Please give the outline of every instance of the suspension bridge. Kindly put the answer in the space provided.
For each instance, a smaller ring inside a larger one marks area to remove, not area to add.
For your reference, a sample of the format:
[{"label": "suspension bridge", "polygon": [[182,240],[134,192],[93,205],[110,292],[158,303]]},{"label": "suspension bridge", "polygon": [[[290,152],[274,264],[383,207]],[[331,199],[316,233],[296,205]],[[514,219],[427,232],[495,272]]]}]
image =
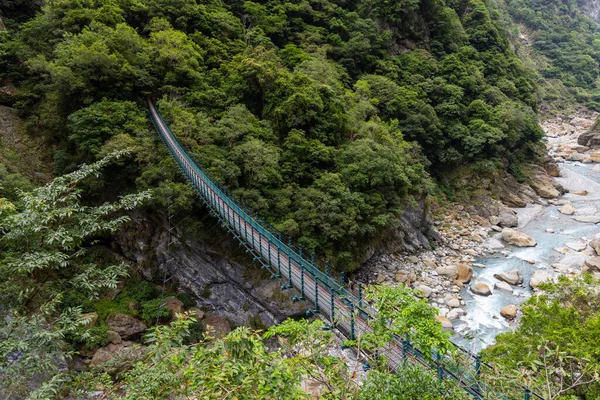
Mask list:
[{"label": "suspension bridge", "polygon": [[[151,120],[160,136],[182,173],[190,183],[195,191],[228,231],[237,239],[263,268],[271,272],[271,279],[282,279],[282,290],[295,289],[299,292],[294,300],[305,300],[311,305],[306,314],[319,314],[348,339],[353,340],[358,336],[372,330],[369,323],[376,315],[376,311],[363,300],[361,285],[356,292],[345,284],[343,274],[339,278],[330,273],[328,263],[321,268],[316,265],[313,253],[308,261],[303,254],[301,246],[295,248],[290,239],[286,242],[249,210],[232,200],[232,196],[193,161],[170,130],[153,101],[149,99],[148,103]],[[512,394],[505,396],[493,391],[478,379],[483,369],[493,367],[480,361],[479,357],[459,347],[454,356],[436,354],[431,357],[427,357],[407,340],[397,337],[381,353],[386,354],[391,367],[395,368],[406,361],[417,362],[435,370],[440,379],[453,379],[475,399],[517,398],[527,400],[544,398],[525,388],[518,386],[505,389]]]}]

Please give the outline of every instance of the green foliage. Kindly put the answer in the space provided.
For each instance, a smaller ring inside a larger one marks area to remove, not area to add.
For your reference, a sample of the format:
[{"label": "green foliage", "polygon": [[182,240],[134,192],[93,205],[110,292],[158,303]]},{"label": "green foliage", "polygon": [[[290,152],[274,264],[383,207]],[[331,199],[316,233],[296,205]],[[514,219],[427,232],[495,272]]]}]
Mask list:
[{"label": "green foliage", "polygon": [[[89,307],[89,300],[97,299],[104,290],[115,289],[119,280],[128,273],[125,264],[99,265],[87,257],[88,248],[107,234],[115,232],[130,220],[124,213],[136,207],[149,197],[149,193],[125,195],[115,202],[92,206],[82,204],[80,186],[99,174],[102,169],[126,153],[118,152],[90,165],[83,165],[79,170],[55,179],[51,182],[30,192],[20,192],[19,207],[3,207],[0,217],[0,273],[4,277],[0,283],[0,301],[6,316],[0,325],[0,367],[3,373],[0,379],[3,395],[21,397],[26,393],[34,393],[38,388],[45,393],[54,391],[65,375],[57,370],[63,361],[71,355],[66,349],[65,336],[86,344],[97,345],[103,342],[101,328],[90,332],[84,327],[90,322],[81,316],[83,307]],[[33,382],[34,376],[42,386]]]},{"label": "green foliage", "polygon": [[388,374],[377,371],[370,372],[361,389],[358,400],[410,400],[417,399],[438,400],[447,399],[456,400],[463,399],[465,400],[470,398],[465,391],[457,387],[451,382],[447,380],[441,380],[431,371],[425,370],[422,366],[405,364],[398,367],[394,374]]},{"label": "green foliage", "polygon": [[178,299],[183,303],[184,308],[196,307],[196,302],[193,296],[186,292],[179,292],[174,296]]},{"label": "green foliage", "polygon": [[[562,276],[557,284],[544,284],[543,292],[533,296],[523,304],[523,315],[520,326],[514,331],[501,334],[496,338],[498,343],[482,351],[484,359],[490,362],[504,373],[511,375],[519,374],[516,378],[521,379],[537,392],[543,393],[549,400],[573,394],[579,398],[594,398],[600,394],[600,350],[597,345],[600,335],[600,282],[588,275],[578,277],[572,280]],[[503,381],[496,381],[496,385],[502,385]],[[489,378],[494,381],[495,376]]]},{"label": "green foliage", "polygon": [[172,318],[172,312],[168,308],[164,307],[162,299],[158,298],[158,299],[149,300],[142,303],[141,308],[140,316],[144,321],[148,322],[152,322],[157,320],[162,321],[166,321]]}]

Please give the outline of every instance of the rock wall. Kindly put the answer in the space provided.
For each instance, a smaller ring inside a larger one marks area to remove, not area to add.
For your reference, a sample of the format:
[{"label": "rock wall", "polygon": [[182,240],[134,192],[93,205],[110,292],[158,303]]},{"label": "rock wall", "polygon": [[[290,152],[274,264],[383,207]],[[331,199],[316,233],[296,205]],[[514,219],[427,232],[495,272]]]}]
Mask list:
[{"label": "rock wall", "polygon": [[586,0],[588,1],[584,1],[581,7],[582,12],[587,15],[591,18],[598,23],[600,23],[600,0]]},{"label": "rock wall", "polygon": [[261,324],[269,326],[283,320],[288,317],[303,314],[309,305],[304,302],[293,303],[291,299],[295,293],[291,291],[281,292],[280,287],[284,281],[270,279],[257,265],[249,260],[245,265],[232,261],[228,255],[243,255],[244,251],[224,232],[216,228],[212,229],[213,237],[207,239],[189,238],[176,238],[181,234],[176,230],[174,242],[167,254],[167,227],[165,219],[154,215],[134,213],[131,222],[116,238],[115,250],[126,258],[144,279],[162,283],[165,267],[170,285],[176,284],[179,290],[185,291],[197,298],[197,305],[205,310],[226,318],[234,325]]}]

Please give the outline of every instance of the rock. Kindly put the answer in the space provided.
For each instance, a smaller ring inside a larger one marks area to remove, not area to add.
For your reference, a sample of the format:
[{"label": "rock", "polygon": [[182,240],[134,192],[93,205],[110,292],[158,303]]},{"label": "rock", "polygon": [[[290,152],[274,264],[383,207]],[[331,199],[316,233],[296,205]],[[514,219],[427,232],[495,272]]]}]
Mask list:
[{"label": "rock", "polygon": [[576,210],[570,202],[559,209],[559,212],[566,215],[572,215],[574,214]]},{"label": "rock", "polygon": [[442,324],[442,328],[445,330],[452,330],[454,329],[452,323],[448,318],[443,316],[438,315],[434,317]]},{"label": "rock", "polygon": [[453,284],[459,287],[460,288],[461,288],[465,285],[463,283],[455,279],[454,281],[453,279]]},{"label": "rock", "polygon": [[197,307],[191,307],[188,311],[190,315],[194,317],[197,321],[201,321],[204,317],[205,314],[204,311]]},{"label": "rock", "polygon": [[566,264],[556,263],[554,264],[552,264],[551,267],[555,270],[563,273],[568,271],[570,268],[570,266]]},{"label": "rock", "polygon": [[506,272],[502,272],[494,275],[495,278],[512,285],[518,285],[523,283],[523,279],[522,275],[520,271],[516,269],[511,270],[513,271]]},{"label": "rock", "polygon": [[515,212],[514,211],[510,209],[504,208],[499,213],[498,218],[500,219],[499,224],[500,226],[509,228],[518,226],[518,219]]},{"label": "rock", "polygon": [[585,250],[587,246],[586,243],[580,242],[570,242],[565,245],[575,251],[581,251]]},{"label": "rock", "polygon": [[570,124],[576,127],[584,128],[585,129],[589,129],[593,124],[594,126],[594,122],[593,120],[580,117],[574,117],[570,122]]},{"label": "rock", "polygon": [[216,339],[219,339],[227,335],[231,330],[230,322],[226,319],[213,314],[210,314],[205,316],[201,323],[205,331],[212,337]]},{"label": "rock", "polygon": [[600,216],[576,216],[578,217],[573,217],[574,220],[580,222],[598,224],[596,223],[600,223]]},{"label": "rock", "polygon": [[530,279],[530,285],[532,288],[536,288],[542,283],[552,280],[555,276],[553,274],[547,271],[541,270],[536,270],[532,275]]},{"label": "rock", "polygon": [[490,224],[493,226],[497,226],[499,225],[501,220],[500,219],[498,216],[494,216],[494,215],[489,217]]},{"label": "rock", "polygon": [[423,264],[429,268],[433,269],[437,268],[437,266],[436,262],[430,259],[424,259],[423,262]]},{"label": "rock", "polygon": [[399,271],[401,272],[397,272],[394,277],[395,282],[401,283],[405,283],[410,280],[407,273],[403,271]]},{"label": "rock", "polygon": [[496,282],[494,285],[494,289],[499,290],[505,291],[511,293],[513,293],[513,289],[508,283],[504,282],[500,281],[502,282]]},{"label": "rock", "polygon": [[588,267],[590,271],[594,272],[595,271],[600,272],[600,257],[593,257],[591,258],[586,260],[584,264],[584,265]]},{"label": "rock", "polygon": [[106,333],[106,334],[111,343],[115,344],[119,344],[122,343],[122,339],[120,335],[117,332],[108,330]]},{"label": "rock", "polygon": [[462,283],[469,283],[472,278],[473,274],[473,271],[471,267],[465,264],[459,264],[458,267],[458,271],[456,279],[457,280]]},{"label": "rock", "polygon": [[550,162],[545,165],[545,169],[548,175],[552,177],[559,177],[560,175],[560,170],[558,166],[555,162]]},{"label": "rock", "polygon": [[522,208],[526,207],[527,203],[516,194],[514,193],[510,193],[503,195],[501,199],[504,204],[509,207]]},{"label": "rock", "polygon": [[440,275],[445,276],[451,279],[453,279],[457,277],[458,273],[458,267],[454,265],[447,265],[445,266],[441,266],[437,268],[436,267],[436,272]]},{"label": "rock", "polygon": [[88,327],[93,327],[95,326],[98,319],[98,313],[96,312],[89,312],[91,313],[87,313],[81,314],[81,318],[85,320],[89,320],[89,322],[87,322],[85,326]]},{"label": "rock", "polygon": [[560,193],[554,186],[551,179],[545,171],[540,168],[535,168],[530,171],[530,179],[529,184],[540,197],[545,198],[554,198],[559,197]]},{"label": "rock", "polygon": [[408,274],[409,281],[411,282],[415,282],[417,279],[416,273],[412,272]]},{"label": "rock", "polygon": [[518,310],[518,306],[512,304],[504,307],[502,309],[500,313],[503,317],[510,320],[514,319],[517,315]]},{"label": "rock", "polygon": [[537,245],[536,241],[532,238],[525,234],[519,231],[509,228],[504,228],[502,231],[502,239],[506,242],[515,245],[519,247],[533,247]]},{"label": "rock", "polygon": [[449,306],[447,307],[455,308],[459,308],[460,306],[460,301],[458,298],[454,297],[455,298],[451,298],[446,304]]},{"label": "rock", "polygon": [[488,285],[484,283],[476,283],[470,286],[470,288],[471,292],[477,295],[486,296],[490,296],[492,293]]},{"label": "rock", "polygon": [[173,296],[169,296],[164,299],[164,306],[170,310],[171,310],[173,319],[177,318],[176,317],[176,314],[182,314],[184,311],[184,306],[182,302],[180,300]]},{"label": "rock", "polygon": [[386,279],[385,275],[381,274],[377,274],[376,279],[376,283],[380,284],[384,282]]},{"label": "rock", "polygon": [[421,297],[429,298],[431,295],[433,291],[431,288],[425,285],[419,285],[414,289],[416,290],[419,296],[419,292]]},{"label": "rock", "polygon": [[586,190],[580,190],[582,191],[571,192],[572,194],[580,196],[586,196],[588,195],[588,191]]},{"label": "rock", "polygon": [[409,258],[408,256],[408,261],[411,263],[416,264],[420,261],[418,257],[414,256],[410,256]]},{"label": "rock", "polygon": [[116,313],[109,316],[107,323],[108,327],[116,332],[124,339],[136,338],[140,336],[141,333],[145,331],[147,327],[142,321],[135,317],[131,315],[120,313]]},{"label": "rock", "polygon": [[600,238],[596,238],[592,240],[589,242],[591,248],[595,251],[597,255],[600,255]]},{"label": "rock", "polygon": [[452,320],[456,320],[460,317],[459,316],[458,312],[454,309],[452,310],[451,310],[447,313],[446,318],[447,318],[452,321]]},{"label": "rock", "polygon": [[555,232],[554,229],[550,228],[548,228],[544,231],[548,233],[553,233]]},{"label": "rock", "polygon": [[591,147],[596,147],[600,146],[600,133],[598,132],[591,131],[583,133],[578,137],[577,143],[581,145]]},{"label": "rock", "polygon": [[109,361],[114,357],[124,358],[132,360],[136,357],[143,355],[143,350],[140,348],[132,348],[133,342],[129,341],[123,341],[123,342],[116,344],[111,343],[106,346],[99,349],[96,352],[93,356],[90,365],[95,366],[105,363]]}]

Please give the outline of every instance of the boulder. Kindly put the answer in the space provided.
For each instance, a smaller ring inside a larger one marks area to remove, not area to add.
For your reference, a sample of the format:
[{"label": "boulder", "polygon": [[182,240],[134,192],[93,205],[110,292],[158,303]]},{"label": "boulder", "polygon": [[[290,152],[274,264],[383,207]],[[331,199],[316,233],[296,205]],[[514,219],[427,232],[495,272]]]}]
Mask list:
[{"label": "boulder", "polygon": [[596,223],[600,223],[600,216],[588,215],[590,216],[581,216],[573,217],[574,220],[580,222],[598,224]]},{"label": "boulder", "polygon": [[489,217],[489,221],[492,226],[498,226],[500,223],[500,218],[497,216],[493,215]]},{"label": "boulder", "polygon": [[600,238],[596,238],[590,241],[590,247],[595,251],[597,255],[600,255]]},{"label": "boulder", "polygon": [[98,318],[98,313],[96,312],[89,312],[91,313],[87,313],[81,314],[81,318],[89,321],[85,326],[88,327],[93,327],[96,325]]},{"label": "boulder", "polygon": [[585,250],[587,246],[587,244],[583,242],[570,242],[565,244],[567,247],[577,252]]},{"label": "boulder", "polygon": [[452,320],[456,320],[459,318],[459,314],[457,310],[456,309],[452,309],[454,310],[451,310],[447,313],[446,318],[452,321]]},{"label": "boulder", "polygon": [[476,283],[470,286],[470,288],[471,292],[477,295],[486,296],[490,296],[492,293],[488,285],[484,283]]},{"label": "boulder", "polygon": [[502,202],[507,206],[509,207],[522,208],[526,207],[527,203],[516,194],[514,193],[507,193],[501,197]]},{"label": "boulder", "polygon": [[545,171],[541,169],[533,169],[530,173],[530,179],[529,184],[540,197],[549,199],[558,197],[560,193],[554,186],[551,179]]},{"label": "boulder", "polygon": [[518,226],[518,219],[515,212],[513,210],[506,208],[502,208],[504,209],[501,209],[498,216],[499,220],[499,224],[500,226],[509,228]]},{"label": "boulder", "polygon": [[167,309],[171,310],[173,319],[175,319],[176,318],[176,314],[182,314],[184,311],[184,306],[182,302],[180,300],[173,296],[169,296],[164,299],[164,305]]},{"label": "boulder", "polygon": [[578,138],[577,143],[583,146],[594,147],[600,147],[600,132],[589,131],[589,132],[582,133]]},{"label": "boulder", "polygon": [[571,192],[572,194],[580,196],[586,196],[590,193],[586,190],[581,190],[579,191]]},{"label": "boulder", "polygon": [[559,209],[559,212],[566,215],[571,215],[575,214],[576,210],[570,202]]},{"label": "boulder", "polygon": [[231,330],[230,322],[226,319],[213,314],[209,314],[204,317],[201,323],[205,331],[212,337],[218,339],[223,337],[227,335]]},{"label": "boulder", "polygon": [[530,286],[533,288],[537,288],[540,284],[545,282],[550,281],[554,278],[553,274],[547,271],[543,270],[536,270],[532,275],[530,279]]},{"label": "boulder", "polygon": [[508,228],[504,228],[502,231],[502,239],[506,242],[515,245],[519,247],[533,247],[537,245],[536,241],[534,239],[523,233],[514,229]]},{"label": "boulder", "polygon": [[520,271],[516,269],[511,270],[513,271],[506,272],[502,272],[494,275],[495,278],[512,285],[518,285],[523,283],[523,279],[522,275]]},{"label": "boulder", "polygon": [[581,117],[574,117],[570,122],[570,124],[576,127],[585,128],[583,129],[588,129],[594,125],[594,121],[593,120]]},{"label": "boulder", "polygon": [[558,166],[555,162],[550,162],[545,165],[545,169],[548,175],[552,177],[559,177],[560,175],[560,170]]},{"label": "boulder", "polygon": [[597,271],[595,272],[600,272],[600,257],[593,257],[591,258],[586,260],[584,264],[591,272]]},{"label": "boulder", "polygon": [[471,280],[473,275],[473,271],[471,267],[469,265],[463,264],[459,264],[457,269],[458,269],[456,280],[457,280],[462,283],[469,283]]},{"label": "boulder", "polygon": [[454,329],[452,323],[448,318],[443,316],[438,315],[434,317],[442,324],[442,328],[445,330],[452,330]]},{"label": "boulder", "polygon": [[453,279],[457,277],[458,273],[458,267],[454,265],[444,265],[446,266],[441,266],[437,268],[436,267],[436,272],[440,275],[445,276],[451,279]]},{"label": "boulder", "polygon": [[141,333],[145,331],[147,327],[143,322],[134,316],[122,313],[116,313],[109,316],[107,323],[108,327],[119,334],[123,339],[128,339],[135,338],[139,337]]},{"label": "boulder", "polygon": [[438,268],[437,267],[437,265],[435,261],[430,259],[423,259],[423,264],[432,269]]},{"label": "boulder", "polygon": [[508,283],[504,282],[500,281],[502,282],[496,282],[494,285],[494,289],[499,290],[505,291],[506,292],[513,293],[513,289]]},{"label": "boulder", "polygon": [[191,307],[188,311],[190,315],[190,316],[194,317],[197,321],[201,321],[204,317],[205,314],[204,311],[197,307]]},{"label": "boulder", "polygon": [[518,310],[518,306],[512,304],[506,306],[502,308],[501,312],[500,312],[503,317],[510,320],[514,319],[517,315]]},{"label": "boulder", "polygon": [[122,339],[120,335],[117,332],[108,330],[106,333],[106,334],[111,343],[115,344],[119,344],[122,343]]},{"label": "boulder", "polygon": [[448,299],[447,303],[446,303],[448,307],[453,308],[459,308],[460,306],[460,301],[458,298],[454,297],[449,300]]},{"label": "boulder", "polygon": [[420,292],[420,297],[428,298],[430,297],[432,293],[432,289],[425,285],[419,285],[415,287],[416,292],[417,290],[417,294],[418,296]]},{"label": "boulder", "polygon": [[105,363],[109,361],[114,357],[129,359],[133,360],[133,359],[142,355],[143,351],[140,347],[133,348],[133,342],[129,341],[124,341],[118,344],[113,344],[111,343],[106,346],[99,349],[96,352],[93,356],[90,365],[95,366]]},{"label": "boulder", "polygon": [[401,283],[405,283],[408,281],[409,281],[408,273],[403,271],[401,271],[396,273],[394,278],[395,282]]}]

